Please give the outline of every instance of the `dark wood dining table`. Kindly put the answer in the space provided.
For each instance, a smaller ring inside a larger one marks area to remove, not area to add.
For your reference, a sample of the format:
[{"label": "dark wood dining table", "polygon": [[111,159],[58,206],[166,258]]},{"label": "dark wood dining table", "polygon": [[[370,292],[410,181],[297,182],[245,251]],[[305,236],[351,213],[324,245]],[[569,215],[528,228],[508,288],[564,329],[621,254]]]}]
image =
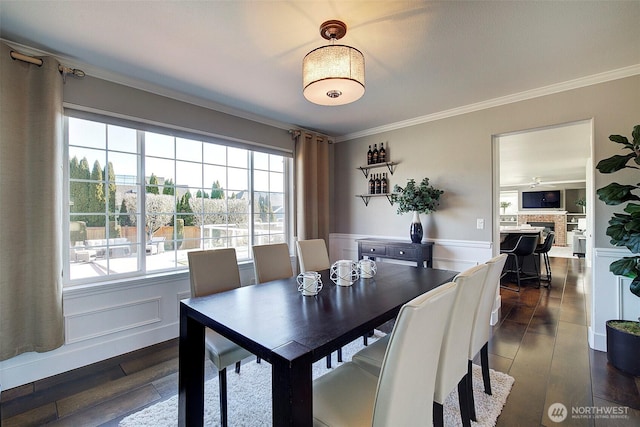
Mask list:
[{"label": "dark wood dining table", "polygon": [[328,270],[320,272],[324,287],[317,296],[303,296],[297,290],[296,277],[239,288],[226,292],[203,297],[185,299],[180,302],[179,374],[179,426],[203,426],[204,393],[204,343],[205,327],[209,327],[255,354],[272,365],[272,384],[273,426],[312,426],[312,363],[365,334],[396,316],[402,305],[416,297],[453,279],[457,272],[387,263],[378,263],[376,275],[371,279],[360,279],[348,287],[336,286],[330,279]]}]

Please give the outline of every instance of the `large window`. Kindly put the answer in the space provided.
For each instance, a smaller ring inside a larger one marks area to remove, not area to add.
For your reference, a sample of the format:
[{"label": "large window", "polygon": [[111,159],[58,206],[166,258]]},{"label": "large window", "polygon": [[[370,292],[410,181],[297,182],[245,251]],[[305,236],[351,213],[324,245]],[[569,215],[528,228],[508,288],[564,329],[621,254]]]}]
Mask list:
[{"label": "large window", "polygon": [[292,159],[280,155],[227,145],[223,140],[216,141],[192,139],[78,118],[66,117],[68,176],[69,255],[66,265],[67,284],[95,282],[187,268],[187,251],[229,247],[236,248],[238,260],[251,259],[251,245],[287,241],[288,221],[286,205],[287,201],[288,171]]}]

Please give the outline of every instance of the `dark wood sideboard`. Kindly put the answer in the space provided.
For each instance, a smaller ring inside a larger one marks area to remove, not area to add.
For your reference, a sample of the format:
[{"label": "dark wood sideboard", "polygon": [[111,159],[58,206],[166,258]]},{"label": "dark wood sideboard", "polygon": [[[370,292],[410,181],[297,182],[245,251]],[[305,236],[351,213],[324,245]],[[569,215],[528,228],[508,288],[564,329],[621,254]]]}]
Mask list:
[{"label": "dark wood sideboard", "polygon": [[395,241],[377,238],[368,238],[364,239],[357,239],[358,245],[358,259],[362,259],[365,255],[370,259],[385,258],[415,262],[418,267],[433,268],[433,242],[415,243],[408,241]]}]

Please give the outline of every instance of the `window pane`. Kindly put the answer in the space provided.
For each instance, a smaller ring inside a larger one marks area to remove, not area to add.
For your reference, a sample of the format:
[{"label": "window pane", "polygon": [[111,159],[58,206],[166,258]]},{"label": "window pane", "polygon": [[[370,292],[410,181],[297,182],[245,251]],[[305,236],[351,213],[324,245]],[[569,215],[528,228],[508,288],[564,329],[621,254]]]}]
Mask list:
[{"label": "window pane", "polygon": [[273,171],[280,172],[284,172],[284,166],[285,158],[281,156],[273,155],[269,155],[270,161],[270,170]]},{"label": "window pane", "polygon": [[282,173],[272,172],[269,175],[269,191],[274,192],[284,192],[284,176]]},{"label": "window pane", "polygon": [[[171,180],[175,183],[175,177],[174,173],[175,165],[175,161],[171,159],[164,159],[152,157],[146,157],[145,162],[145,172],[148,177],[155,176],[157,180],[157,184],[163,185],[166,180]],[[147,182],[151,183],[148,179]]]},{"label": "window pane", "polygon": [[180,138],[176,138],[176,159],[188,160],[200,163],[202,162],[202,148],[203,142],[194,140]]},{"label": "window pane", "polygon": [[68,126],[69,128],[69,144],[73,145],[105,149],[106,147],[106,125],[101,123],[74,118],[69,118]]},{"label": "window pane", "polygon": [[253,156],[253,162],[254,169],[263,170],[268,170],[269,168],[269,155],[266,153],[254,153]]},{"label": "window pane", "polygon": [[108,135],[108,149],[110,150],[121,151],[131,153],[137,153],[137,133],[135,129],[126,128],[112,125],[108,125],[107,129]]},{"label": "window pane", "polygon": [[248,191],[248,172],[246,169],[228,168],[228,189],[236,192],[237,193],[241,191]]},{"label": "window pane", "polygon": [[247,168],[248,166],[248,151],[244,149],[241,149],[229,147],[227,148],[228,158],[228,166],[231,166]]},{"label": "window pane", "polygon": [[254,171],[254,191],[269,191],[269,172],[265,171]]},{"label": "window pane", "polygon": [[202,179],[202,164],[190,162],[178,161],[176,164],[176,183],[181,186],[198,187],[202,187],[203,184]]},{"label": "window pane", "polygon": [[153,156],[169,158],[173,159],[175,151],[174,148],[174,138],[170,136],[153,133],[149,132],[145,132],[145,152],[147,156]]},{"label": "window pane", "polygon": [[222,165],[226,165],[226,147],[220,145],[209,143],[203,143],[203,160],[205,163]]}]

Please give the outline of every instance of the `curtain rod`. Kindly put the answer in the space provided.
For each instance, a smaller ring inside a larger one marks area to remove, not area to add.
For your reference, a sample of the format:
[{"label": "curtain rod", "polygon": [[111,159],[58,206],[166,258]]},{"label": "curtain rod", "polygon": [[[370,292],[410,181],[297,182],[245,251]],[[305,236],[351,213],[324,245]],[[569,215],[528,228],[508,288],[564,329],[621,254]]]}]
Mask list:
[{"label": "curtain rod", "polygon": [[[42,59],[23,54],[13,50],[11,50],[10,54],[11,58],[15,60],[19,60],[39,66],[42,66],[43,62]],[[64,65],[59,65],[58,69],[63,75],[70,74],[76,77],[81,78],[85,76],[85,72],[81,70],[63,66]]]}]

